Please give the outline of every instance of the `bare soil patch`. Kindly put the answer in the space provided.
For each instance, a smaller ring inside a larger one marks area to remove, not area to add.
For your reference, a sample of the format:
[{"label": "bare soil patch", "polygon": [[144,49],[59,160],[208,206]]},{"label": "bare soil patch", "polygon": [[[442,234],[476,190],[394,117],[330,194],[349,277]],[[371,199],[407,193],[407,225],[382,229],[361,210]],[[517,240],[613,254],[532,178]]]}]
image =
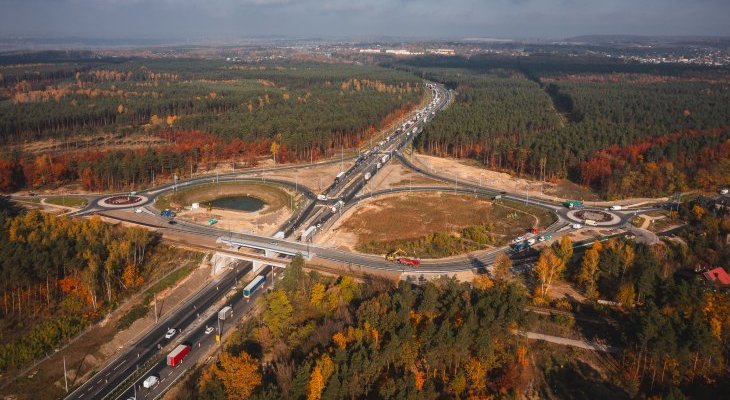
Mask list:
[{"label": "bare soil patch", "polygon": [[[242,232],[251,231],[263,234],[272,234],[291,214],[290,206],[296,207],[304,201],[301,195],[296,195],[291,191],[271,183],[245,182],[233,182],[198,186],[172,194],[164,196],[157,200],[157,207],[175,209],[178,213],[178,218],[206,225],[211,218],[216,219],[219,227],[236,232]],[[253,212],[247,212],[213,207],[209,209],[207,203],[215,199],[233,196],[250,196],[262,200],[265,204],[263,209]],[[201,206],[197,209],[192,209],[191,204],[197,202]]]},{"label": "bare soil patch", "polygon": [[395,194],[366,201],[363,205],[348,211],[327,234],[320,237],[319,241],[354,251],[361,244],[374,241],[383,242],[407,239],[417,239],[439,232],[458,232],[465,228],[480,225],[487,226],[489,233],[505,241],[524,232],[535,223],[535,218],[531,215],[478,197],[451,193],[420,193]]}]

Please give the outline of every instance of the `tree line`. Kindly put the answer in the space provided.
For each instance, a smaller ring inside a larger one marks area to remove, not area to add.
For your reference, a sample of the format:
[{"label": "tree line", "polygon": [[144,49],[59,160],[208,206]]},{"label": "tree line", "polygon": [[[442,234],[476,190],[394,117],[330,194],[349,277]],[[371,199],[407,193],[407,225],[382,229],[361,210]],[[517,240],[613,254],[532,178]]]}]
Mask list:
[{"label": "tree line", "polygon": [[[726,70],[673,66],[646,66],[591,60],[544,59],[547,65],[537,65],[536,60],[476,57],[468,60],[457,58],[448,61],[430,58],[403,62],[395,66],[447,84],[457,90],[455,104],[435,117],[415,142],[420,150],[436,155],[474,158],[491,168],[542,179],[567,179],[592,186],[604,196],[651,195],[663,190],[694,188],[708,188],[715,182],[728,181],[727,169],[715,168],[716,161],[725,158],[716,148],[723,145],[730,118],[726,105],[730,103]],[[648,142],[655,146],[644,150],[650,162],[624,163],[603,170],[601,180],[595,177],[596,160],[610,147],[640,147]],[[650,179],[651,163],[674,171],[684,183],[659,187],[628,183],[633,177]],[[678,143],[669,145],[657,138],[673,136]],[[681,145],[687,146],[687,151],[679,151]],[[699,156],[713,152],[708,158]],[[597,79],[604,73],[607,79]],[[641,74],[635,80],[632,74]]]},{"label": "tree line", "polygon": [[149,271],[149,258],[156,248],[154,237],[146,229],[116,227],[103,223],[99,218],[75,219],[43,213],[37,210],[21,211],[3,198],[0,210],[0,268],[2,298],[0,308],[3,324],[3,343],[0,347],[0,370],[22,365],[40,357],[51,350],[62,340],[70,338],[117,303],[120,298],[140,287]]}]

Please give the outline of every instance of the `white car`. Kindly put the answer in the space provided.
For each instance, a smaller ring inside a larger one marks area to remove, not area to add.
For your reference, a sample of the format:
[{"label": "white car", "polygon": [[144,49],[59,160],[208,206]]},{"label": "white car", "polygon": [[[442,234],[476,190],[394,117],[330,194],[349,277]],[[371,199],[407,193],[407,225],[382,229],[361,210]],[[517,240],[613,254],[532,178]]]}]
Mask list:
[{"label": "white car", "polygon": [[215,328],[212,326],[208,326],[210,327],[206,327],[205,331],[204,331],[206,335],[207,335],[213,332]]},{"label": "white car", "polygon": [[533,238],[531,238],[527,240],[528,245],[532,245],[535,244],[536,240]]},{"label": "white car", "polygon": [[572,223],[572,228],[575,229],[581,229],[582,227],[582,225],[578,223],[574,223],[573,225]]},{"label": "white car", "polygon": [[176,333],[176,329],[172,328],[170,328],[165,335],[165,339],[171,339]]},{"label": "white car", "polygon": [[134,212],[137,213],[142,213],[142,209],[140,208],[136,208]]},{"label": "white car", "polygon": [[159,381],[158,377],[154,375],[149,375],[143,382],[143,384],[144,388],[148,389],[152,387],[158,383]]},{"label": "white car", "polygon": [[725,188],[719,190],[719,194],[723,195],[727,195],[730,191],[729,189]]},{"label": "white car", "polygon": [[526,239],[525,238],[524,236],[520,236],[518,237],[513,241],[516,242],[520,242]]}]

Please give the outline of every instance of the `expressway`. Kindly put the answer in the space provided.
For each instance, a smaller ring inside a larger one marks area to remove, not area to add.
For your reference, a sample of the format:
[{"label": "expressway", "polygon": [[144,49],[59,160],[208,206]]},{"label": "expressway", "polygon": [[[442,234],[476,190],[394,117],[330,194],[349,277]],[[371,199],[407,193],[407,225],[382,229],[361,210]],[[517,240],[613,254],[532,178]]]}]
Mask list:
[{"label": "expressway", "polygon": [[[232,312],[223,320],[219,320],[217,308],[206,316],[202,316],[195,321],[195,325],[178,337],[175,344],[183,343],[190,346],[191,350],[185,357],[180,365],[173,367],[167,366],[166,357],[160,357],[166,355],[168,351],[163,352],[152,358],[147,367],[140,370],[134,377],[118,387],[109,398],[113,400],[119,399],[123,400],[134,397],[138,399],[158,399],[180,378],[203,357],[221,345],[216,340],[216,336],[219,332],[224,333],[231,327],[232,321],[240,320],[242,316],[249,315],[252,310],[257,298],[266,292],[267,284],[253,293],[248,299],[244,297],[241,290],[237,290],[229,299],[228,306],[232,307]],[[159,379],[159,383],[149,388],[144,388],[143,381],[152,374]],[[266,275],[269,282],[272,278],[273,269],[266,267],[258,273]],[[212,332],[206,333],[206,327],[213,327]],[[251,269],[249,265],[242,270],[247,272]],[[239,289],[248,282],[240,282]]]},{"label": "expressway", "polygon": [[[553,232],[563,228],[568,224],[567,209],[560,204],[532,197],[528,199],[517,194],[504,192],[468,182],[459,182],[432,172],[426,171],[411,163],[402,153],[420,131],[432,115],[449,105],[451,94],[443,86],[427,83],[435,95],[431,103],[381,141],[357,157],[351,168],[341,172],[324,193],[317,195],[308,188],[285,180],[267,179],[263,172],[295,168],[296,166],[279,167],[275,169],[248,172],[242,174],[201,177],[162,186],[141,193],[146,201],[133,207],[145,205],[153,209],[154,201],[160,195],[179,188],[214,182],[247,181],[261,181],[274,183],[301,192],[308,202],[280,227],[285,239],[275,239],[255,234],[233,234],[218,228],[182,222],[172,226],[165,223],[167,219],[159,218],[160,224],[152,224],[159,228],[211,237],[228,236],[240,242],[265,246],[273,251],[282,250],[316,256],[327,260],[381,270],[403,271],[402,267],[395,263],[386,261],[381,257],[346,252],[324,246],[307,243],[311,236],[302,241],[294,240],[296,230],[307,226],[315,232],[331,225],[341,213],[331,210],[341,211],[351,208],[361,201],[372,196],[414,189],[410,188],[394,189],[372,193],[362,193],[363,186],[388,162],[396,158],[405,166],[425,176],[450,184],[455,187],[421,187],[418,191],[453,191],[489,197],[500,196],[507,200],[522,202],[551,210],[556,213],[559,222],[552,225],[547,232]],[[423,260],[419,271],[447,273],[480,268],[490,264],[498,253],[506,249],[502,248],[474,256],[457,257],[446,260]],[[77,214],[103,213],[105,207],[99,204],[101,199],[96,199]],[[617,213],[620,222],[612,225],[617,226],[625,223],[631,217],[628,212]],[[261,173],[259,178],[251,175]]]},{"label": "expressway", "polygon": [[116,387],[125,383],[129,377],[134,375],[138,368],[143,368],[148,360],[152,359],[160,353],[160,349],[166,349],[173,343],[165,339],[165,333],[170,327],[182,330],[172,339],[175,343],[181,336],[188,334],[187,329],[198,317],[198,313],[204,312],[220,299],[250,270],[250,266],[246,268],[237,268],[226,272],[202,289],[172,314],[161,320],[151,329],[104,368],[66,397],[68,399],[80,400],[87,399],[102,399],[114,391]]}]

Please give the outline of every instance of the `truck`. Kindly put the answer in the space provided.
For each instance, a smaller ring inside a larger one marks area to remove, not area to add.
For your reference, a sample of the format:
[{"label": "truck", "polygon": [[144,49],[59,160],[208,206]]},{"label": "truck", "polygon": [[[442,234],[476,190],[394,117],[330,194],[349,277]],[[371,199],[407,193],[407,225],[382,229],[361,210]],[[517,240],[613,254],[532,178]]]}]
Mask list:
[{"label": "truck", "polygon": [[598,223],[594,220],[589,219],[585,219],[584,223],[588,226],[596,226],[597,224]]},{"label": "truck", "polygon": [[411,258],[403,257],[397,259],[397,262],[402,265],[408,265],[412,267],[419,267],[420,265],[420,260]]},{"label": "truck", "polygon": [[229,314],[232,314],[233,308],[229,306],[225,306],[225,307],[218,311],[218,318],[221,320],[225,320]]},{"label": "truck", "polygon": [[615,211],[623,210],[621,209],[624,208],[620,205],[614,205],[610,207],[610,210]]},{"label": "truck", "polygon": [[389,157],[388,153],[387,155],[386,153],[381,159],[381,163],[384,164],[388,161]]},{"label": "truck", "polygon": [[143,382],[143,387],[147,389],[151,388],[156,385],[159,381],[158,377],[154,375],[149,375]]},{"label": "truck", "polygon": [[328,200],[328,196],[324,194],[321,194],[317,195],[317,200],[321,201],[325,201]]},{"label": "truck", "polygon": [[185,357],[191,350],[190,346],[183,344],[179,345],[167,355],[167,365],[171,367],[175,367],[175,366],[180,364]]},{"label": "truck", "polygon": [[372,173],[368,172],[364,175],[364,178],[366,181],[370,179],[372,175],[370,174]]},{"label": "truck", "polygon": [[379,169],[382,167],[382,164],[383,163],[379,162],[376,164],[376,168]]},{"label": "truck", "polygon": [[521,241],[511,245],[512,250],[519,252],[525,250],[531,246],[525,241]]},{"label": "truck", "polygon": [[340,181],[345,175],[345,172],[343,171],[341,172],[335,177],[335,181],[336,183]]},{"label": "truck", "polygon": [[313,225],[309,227],[302,233],[301,237],[301,241],[304,242],[310,239],[314,234],[317,228],[315,225]]},{"label": "truck", "polygon": [[176,214],[172,211],[168,209],[166,209],[161,211],[160,215],[164,217],[174,217],[175,215]]},{"label": "truck", "polygon": [[331,211],[334,213],[344,205],[344,202],[341,200],[337,202],[331,207]]},{"label": "truck", "polygon": [[265,283],[265,276],[264,274],[260,274],[255,278],[244,288],[243,293],[243,294],[245,298],[249,298],[252,293],[261,286]]},{"label": "truck", "polygon": [[582,201],[574,200],[568,200],[563,203],[563,205],[566,207],[572,209],[577,208],[581,208],[584,206]]}]

